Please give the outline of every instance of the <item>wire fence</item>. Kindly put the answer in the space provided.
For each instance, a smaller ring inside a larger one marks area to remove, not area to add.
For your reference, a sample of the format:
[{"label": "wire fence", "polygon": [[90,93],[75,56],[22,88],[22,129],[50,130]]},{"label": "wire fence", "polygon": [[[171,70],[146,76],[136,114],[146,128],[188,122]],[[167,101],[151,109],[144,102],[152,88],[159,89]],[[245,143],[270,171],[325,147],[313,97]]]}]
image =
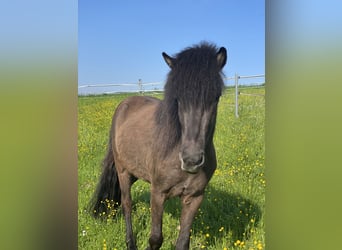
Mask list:
[{"label": "wire fence", "polygon": [[[140,78],[137,83],[111,84],[98,84],[78,85],[78,95],[95,95],[102,94],[125,93],[138,93],[142,94],[150,92],[162,92],[164,88],[165,82],[153,82],[143,83]],[[265,83],[265,74],[253,75],[241,76],[236,73],[233,77],[224,77],[225,86],[235,88],[235,117],[238,118],[239,116],[239,95],[259,96],[261,97],[265,96],[263,94],[251,93],[244,93],[240,91],[244,88],[252,86],[254,87],[263,86]]]},{"label": "wire fence", "polygon": [[[164,89],[165,82],[161,81],[157,82],[144,82],[140,79],[135,83],[120,83],[98,84],[86,84],[78,86],[78,95],[95,95],[104,94],[125,93],[134,93],[157,92],[162,92]],[[232,77],[224,77],[225,86],[231,87],[235,86],[237,81],[239,86],[255,86],[262,85],[266,82],[261,79],[263,78],[264,80],[264,75],[240,76],[236,74]],[[240,78],[245,80],[243,82],[239,82]],[[262,81],[255,81],[254,79],[260,79]]]},{"label": "wire fence", "polygon": [[157,91],[163,91],[164,83],[165,82],[151,82],[143,83],[141,79],[139,79],[138,82],[134,83],[121,83],[115,84],[117,83],[109,84],[97,84],[79,85],[78,88],[78,95],[93,95],[103,94],[126,93],[141,93]]},{"label": "wire fence", "polygon": [[[239,91],[239,87],[242,85],[243,87],[243,84],[239,83],[239,80],[242,79],[248,80],[253,79],[264,79],[263,84],[265,84],[265,76],[264,74],[245,76],[241,76],[236,73],[234,77],[235,87],[235,117],[238,118],[239,116],[239,95],[243,95],[258,96],[265,96],[261,94],[246,93],[242,93]],[[261,85],[260,83],[259,85]]]}]

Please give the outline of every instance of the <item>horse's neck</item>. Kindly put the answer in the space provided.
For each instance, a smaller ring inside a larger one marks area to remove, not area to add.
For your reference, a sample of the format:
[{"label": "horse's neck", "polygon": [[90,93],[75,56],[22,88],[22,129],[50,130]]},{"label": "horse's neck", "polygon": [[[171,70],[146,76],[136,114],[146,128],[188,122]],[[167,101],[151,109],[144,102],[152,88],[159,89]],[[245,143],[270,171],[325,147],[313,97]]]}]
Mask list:
[{"label": "horse's neck", "polygon": [[163,100],[160,105],[156,113],[157,131],[156,136],[157,136],[156,140],[160,142],[156,144],[160,146],[159,150],[165,155],[171,150],[179,143],[181,135],[180,127],[178,117],[178,112],[171,107],[166,105],[168,104]]}]

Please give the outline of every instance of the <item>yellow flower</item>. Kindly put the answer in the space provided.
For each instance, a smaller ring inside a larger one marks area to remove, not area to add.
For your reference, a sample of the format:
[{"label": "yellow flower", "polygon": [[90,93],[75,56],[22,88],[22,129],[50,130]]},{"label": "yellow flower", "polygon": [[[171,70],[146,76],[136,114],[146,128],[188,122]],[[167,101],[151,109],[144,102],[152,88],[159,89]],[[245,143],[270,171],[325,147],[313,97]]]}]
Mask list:
[{"label": "yellow flower", "polygon": [[107,250],[106,240],[104,238],[103,241],[103,250]]},{"label": "yellow flower", "polygon": [[208,239],[210,236],[210,234],[208,233],[205,235]]},{"label": "yellow flower", "polygon": [[238,240],[233,244],[236,246],[240,245],[241,241],[239,240]]}]

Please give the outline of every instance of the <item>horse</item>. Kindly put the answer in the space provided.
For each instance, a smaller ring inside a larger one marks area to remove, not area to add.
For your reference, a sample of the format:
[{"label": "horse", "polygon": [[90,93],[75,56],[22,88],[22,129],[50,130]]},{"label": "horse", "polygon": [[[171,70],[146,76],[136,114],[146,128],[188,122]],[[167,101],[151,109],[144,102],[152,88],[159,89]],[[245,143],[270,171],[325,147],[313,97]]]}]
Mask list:
[{"label": "horse", "polygon": [[117,107],[112,119],[107,152],[103,162],[103,168],[97,188],[91,201],[91,213],[96,218],[109,212],[109,207],[104,201],[114,201],[115,208],[121,204],[126,226],[126,249],[137,250],[136,243],[133,233],[131,216],[132,210],[131,187],[138,178],[150,183],[151,230],[147,250],[160,249],[163,241],[162,228],[162,218],[165,201],[172,197],[180,197],[182,209],[180,219],[180,229],[175,248],[179,250],[189,249],[191,225],[203,199],[205,189],[215,170],[217,163],[213,139],[216,121],[218,103],[224,86],[222,69],[226,63],[228,53],[224,47],[218,48],[213,44],[205,42],[184,49],[174,56],[170,56],[163,51],[162,56],[170,69],[164,88],[164,100],[146,96],[132,96],[122,101]]}]

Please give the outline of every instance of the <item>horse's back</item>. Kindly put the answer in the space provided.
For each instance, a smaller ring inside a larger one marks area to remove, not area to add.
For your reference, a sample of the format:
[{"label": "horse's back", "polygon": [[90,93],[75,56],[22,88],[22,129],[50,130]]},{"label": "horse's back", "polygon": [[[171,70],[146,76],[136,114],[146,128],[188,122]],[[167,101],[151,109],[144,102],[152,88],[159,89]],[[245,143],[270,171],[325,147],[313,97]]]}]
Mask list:
[{"label": "horse's back", "polygon": [[139,109],[145,106],[155,105],[159,103],[161,101],[158,99],[153,97],[147,96],[131,96],[122,101],[119,105],[116,111],[116,112],[120,112],[121,107],[126,105],[128,106],[130,110]]},{"label": "horse's back", "polygon": [[124,123],[131,120],[136,120],[137,118],[141,118],[140,115],[143,114],[148,116],[149,114],[151,115],[154,111],[160,101],[157,98],[145,96],[133,96],[127,98],[120,103],[117,108],[114,115],[113,120],[114,118],[113,124],[114,122],[116,126],[120,126]]},{"label": "horse's back", "polygon": [[151,159],[153,158],[153,154],[151,146],[154,140],[156,124],[155,112],[161,100],[153,97],[139,96],[134,96],[128,98],[121,102],[117,108],[113,118],[114,133],[113,136],[113,147],[116,162],[121,162],[124,167],[138,178],[142,178],[150,182],[150,178],[148,169],[151,165]]}]

